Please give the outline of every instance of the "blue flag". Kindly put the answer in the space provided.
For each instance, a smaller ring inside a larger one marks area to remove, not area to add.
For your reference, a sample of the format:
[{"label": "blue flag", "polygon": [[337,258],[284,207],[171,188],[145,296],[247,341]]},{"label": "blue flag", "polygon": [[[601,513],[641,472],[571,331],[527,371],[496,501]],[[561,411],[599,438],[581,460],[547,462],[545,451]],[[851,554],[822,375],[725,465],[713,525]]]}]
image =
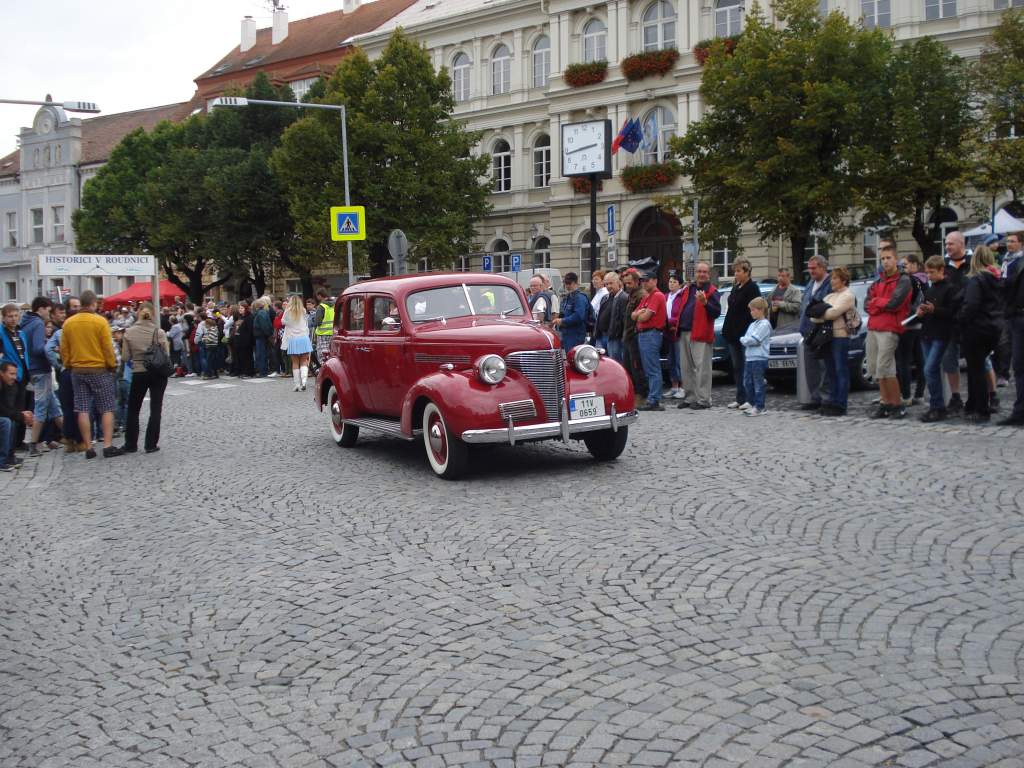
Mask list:
[{"label": "blue flag", "polygon": [[624,136],[620,144],[621,148],[631,153],[635,153],[639,147],[643,140],[643,133],[642,126],[638,118],[631,118],[623,131]]}]

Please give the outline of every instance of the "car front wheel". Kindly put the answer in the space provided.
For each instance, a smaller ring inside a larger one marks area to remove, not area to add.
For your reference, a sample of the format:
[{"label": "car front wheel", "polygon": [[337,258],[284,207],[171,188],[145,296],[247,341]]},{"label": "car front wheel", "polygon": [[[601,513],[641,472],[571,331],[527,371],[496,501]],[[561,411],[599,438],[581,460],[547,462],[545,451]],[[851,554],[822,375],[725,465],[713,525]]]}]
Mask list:
[{"label": "car front wheel", "polygon": [[583,438],[585,445],[594,458],[601,461],[608,461],[617,459],[625,448],[628,437],[628,427],[622,426],[616,431],[609,429],[585,434]]},{"label": "car front wheel", "polygon": [[423,413],[422,430],[426,455],[433,471],[440,477],[447,479],[456,479],[465,473],[468,462],[468,449],[465,443],[451,435],[440,409],[431,401],[426,406]]},{"label": "car front wheel", "polygon": [[358,438],[359,430],[357,426],[345,423],[343,416],[339,394],[334,384],[330,384],[326,401],[326,409],[328,414],[330,434],[335,443],[341,447],[352,447]]}]

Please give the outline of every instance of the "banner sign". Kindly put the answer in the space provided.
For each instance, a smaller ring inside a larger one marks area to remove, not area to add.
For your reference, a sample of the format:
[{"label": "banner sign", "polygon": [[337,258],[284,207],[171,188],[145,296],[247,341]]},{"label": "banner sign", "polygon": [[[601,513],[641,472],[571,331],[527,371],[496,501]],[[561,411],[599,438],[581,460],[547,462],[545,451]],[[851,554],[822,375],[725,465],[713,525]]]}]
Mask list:
[{"label": "banner sign", "polygon": [[73,254],[43,254],[38,257],[38,275],[43,276],[134,276],[153,277],[156,273],[156,261],[152,255],[95,255]]}]

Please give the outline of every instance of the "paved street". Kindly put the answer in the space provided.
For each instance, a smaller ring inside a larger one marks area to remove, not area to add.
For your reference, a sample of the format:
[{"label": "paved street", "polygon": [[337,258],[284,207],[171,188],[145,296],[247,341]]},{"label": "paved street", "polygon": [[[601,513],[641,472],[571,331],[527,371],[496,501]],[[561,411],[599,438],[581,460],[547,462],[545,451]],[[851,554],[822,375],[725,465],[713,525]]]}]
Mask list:
[{"label": "paved street", "polygon": [[7,768],[178,766],[750,766],[950,766],[1024,766],[1024,431],[962,424],[869,423],[864,396],[839,422],[792,411],[792,397],[769,394],[769,413],[756,420],[722,409],[645,414],[618,463],[596,465],[581,446],[552,443],[476,450],[469,479],[453,484],[433,478],[420,446],[362,435],[355,450],[336,449],[308,394],[292,394],[289,382],[222,379],[217,383],[174,380],[167,396],[161,453],[107,460],[49,454],[15,475],[0,475],[0,766]]}]

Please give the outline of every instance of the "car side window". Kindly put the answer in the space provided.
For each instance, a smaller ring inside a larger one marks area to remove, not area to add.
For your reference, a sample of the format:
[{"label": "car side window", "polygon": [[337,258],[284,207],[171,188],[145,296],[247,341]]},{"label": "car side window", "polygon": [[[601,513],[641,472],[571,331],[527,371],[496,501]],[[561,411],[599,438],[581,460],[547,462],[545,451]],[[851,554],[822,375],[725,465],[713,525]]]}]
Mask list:
[{"label": "car side window", "polygon": [[348,301],[346,316],[346,323],[345,327],[347,331],[364,331],[364,297],[351,297]]},{"label": "car side window", "polygon": [[379,296],[372,299],[372,330],[385,332],[396,333],[400,331],[400,321],[398,307],[395,301],[388,297]]}]

